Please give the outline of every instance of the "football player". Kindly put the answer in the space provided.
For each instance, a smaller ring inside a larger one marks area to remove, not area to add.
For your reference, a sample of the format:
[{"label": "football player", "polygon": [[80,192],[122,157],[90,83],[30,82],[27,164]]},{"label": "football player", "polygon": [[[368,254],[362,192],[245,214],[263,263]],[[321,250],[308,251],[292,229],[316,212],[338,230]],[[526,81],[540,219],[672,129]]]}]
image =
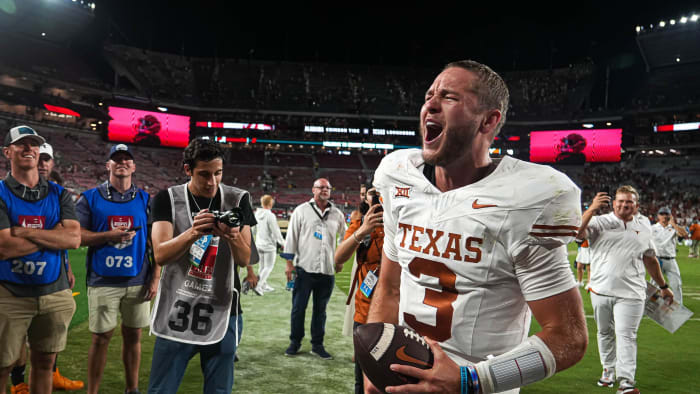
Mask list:
[{"label": "football player", "polygon": [[[388,322],[410,326],[428,339],[435,356],[433,368],[425,370],[394,364],[391,370],[420,379],[418,383],[386,388],[388,392],[518,392],[520,387],[546,378],[573,365],[583,357],[588,341],[581,297],[569,267],[566,245],[574,239],[581,220],[580,190],[567,176],[549,167],[524,162],[507,156],[500,160],[491,160],[488,149],[505,122],[509,93],[502,78],[488,67],[472,60],[447,64],[428,89],[420,114],[422,150],[412,149],[397,151],[385,157],[375,173],[374,184],[383,197],[385,241],[383,249],[382,270],[367,322]],[[532,313],[543,329],[535,335],[528,337]],[[365,379],[367,392],[377,392],[375,388]],[[474,364],[470,359],[485,359]]]}]

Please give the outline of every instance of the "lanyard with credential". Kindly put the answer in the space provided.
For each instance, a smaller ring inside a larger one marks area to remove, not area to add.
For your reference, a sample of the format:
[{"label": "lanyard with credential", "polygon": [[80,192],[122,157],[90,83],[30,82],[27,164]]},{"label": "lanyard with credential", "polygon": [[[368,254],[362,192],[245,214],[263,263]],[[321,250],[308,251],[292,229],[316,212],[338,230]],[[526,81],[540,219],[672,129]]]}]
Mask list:
[{"label": "lanyard with credential", "polygon": [[313,203],[309,202],[315,214],[318,216],[321,221],[321,225],[318,225],[313,234],[315,238],[319,240],[323,240],[323,231],[325,219],[326,219],[330,210],[326,211],[323,216],[319,214],[319,212],[315,209]]}]

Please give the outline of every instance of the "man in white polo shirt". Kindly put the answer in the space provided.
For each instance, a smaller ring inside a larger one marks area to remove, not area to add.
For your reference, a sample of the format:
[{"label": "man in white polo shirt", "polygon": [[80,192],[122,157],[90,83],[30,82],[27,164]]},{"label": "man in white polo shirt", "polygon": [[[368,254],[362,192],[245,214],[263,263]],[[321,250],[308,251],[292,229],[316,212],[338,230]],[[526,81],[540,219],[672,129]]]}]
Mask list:
[{"label": "man in white polo shirt", "polygon": [[688,235],[685,229],[676,224],[669,207],[662,207],[658,212],[657,219],[657,223],[652,226],[653,240],[657,249],[658,259],[660,263],[662,272],[666,276],[669,285],[674,294],[675,299],[682,304],[682,283],[680,271],[676,260],[678,237],[687,237]]},{"label": "man in white polo shirt", "polygon": [[639,194],[633,187],[625,185],[618,188],[612,206],[614,211],[607,214],[593,217],[595,213],[605,204],[610,203],[612,197],[603,192],[597,194],[589,208],[583,215],[578,238],[586,238],[589,242],[591,265],[590,285],[591,297],[598,332],[597,336],[600,359],[603,369],[602,377],[598,381],[599,386],[609,387],[614,385],[616,376],[619,383],[618,393],[635,394],[640,392],[635,386],[635,379],[637,348],[636,337],[644,310],[644,302],[646,295],[645,268],[656,282],[660,285],[662,296],[669,301],[673,301],[673,293],[665,282],[656,257],[656,251],[652,238],[651,229],[635,215]]}]

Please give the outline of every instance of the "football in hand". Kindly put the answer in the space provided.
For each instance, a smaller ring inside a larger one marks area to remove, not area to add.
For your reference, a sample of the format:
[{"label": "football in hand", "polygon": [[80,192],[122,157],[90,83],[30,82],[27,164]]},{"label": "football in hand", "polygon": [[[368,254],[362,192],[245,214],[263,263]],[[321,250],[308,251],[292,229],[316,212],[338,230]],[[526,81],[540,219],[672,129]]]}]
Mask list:
[{"label": "football in hand", "polygon": [[416,383],[418,379],[391,371],[390,364],[401,364],[423,369],[430,369],[433,364],[433,354],[429,346],[423,337],[411,328],[387,323],[369,323],[357,327],[354,331],[354,337],[355,357],[362,370],[372,383],[380,390],[384,391],[387,386],[393,386]]}]

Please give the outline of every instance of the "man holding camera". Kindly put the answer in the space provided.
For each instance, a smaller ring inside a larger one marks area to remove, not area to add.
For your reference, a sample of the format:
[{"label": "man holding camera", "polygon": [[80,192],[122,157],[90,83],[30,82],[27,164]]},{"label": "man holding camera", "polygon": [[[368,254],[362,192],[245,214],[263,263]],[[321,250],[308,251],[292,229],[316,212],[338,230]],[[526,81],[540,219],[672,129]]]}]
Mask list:
[{"label": "man holding camera", "polygon": [[235,265],[245,267],[249,264],[251,253],[251,226],[256,224],[247,191],[222,184],[224,153],[218,143],[209,140],[195,139],[183,151],[183,168],[190,181],[162,191],[153,199],[151,214],[153,251],[156,263],[164,269],[152,315],[151,330],[157,337],[154,347],[148,393],[176,393],[190,359],[199,352],[204,381],[203,392],[231,392],[233,385],[234,359],[242,328],[240,301],[240,280]]},{"label": "man holding camera", "polygon": [[[597,193],[588,209],[584,212],[578,236],[589,240],[590,250],[591,271],[589,288],[597,329],[598,346],[603,372],[597,384],[603,387],[612,387],[617,380],[619,384],[617,394],[639,394],[636,384],[637,334],[644,311],[646,292],[645,270],[660,287],[662,296],[671,304],[674,294],[664,280],[657,258],[651,227],[636,215],[640,195],[631,185],[623,185],[615,191],[614,197],[604,192]],[[613,211],[605,215],[593,216],[604,205],[612,205]]]},{"label": "man holding camera", "polygon": [[88,246],[87,265],[88,302],[89,308],[89,328],[92,333],[92,340],[88,355],[88,393],[98,393],[106,363],[108,346],[117,324],[117,316],[121,314],[121,330],[123,339],[122,358],[124,364],[127,393],[138,392],[138,376],[141,354],[141,327],[148,326],[150,314],[150,302],[157,289],[160,271],[150,266],[146,253],[149,194],[132,183],[135,166],[133,153],[126,144],[118,144],[111,147],[106,166],[110,179],[95,188],[85,191],[77,202],[76,208],[81,226],[81,246]]},{"label": "man holding camera", "polygon": [[[341,265],[351,257],[353,253],[356,253],[357,268],[352,281],[350,293],[357,286],[355,293],[355,308],[353,329],[366,323],[370,304],[373,291],[380,273],[380,264],[384,239],[384,231],[382,223],[383,210],[380,204],[378,192],[374,189],[369,189],[360,205],[358,213],[362,215],[359,220],[353,220],[345,233],[344,240],[339,246],[335,254],[335,265]],[[357,361],[355,361],[355,394],[364,394],[362,371]]]},{"label": "man holding camera", "polygon": [[342,269],[344,263],[333,263],[337,236],[347,229],[343,213],[330,202],[331,186],[327,179],[319,178],[314,182],[312,190],[313,198],[295,208],[289,223],[284,252],[295,255],[296,266],[291,260],[287,260],[286,275],[290,281],[294,269],[297,275],[294,285],[292,300],[290,344],[284,354],[288,356],[294,356],[299,352],[304,334],[305,311],[310,297],[313,292],[313,307],[311,323],[312,347],[311,353],[325,360],[331,360],[332,356],[324,349],[323,342],[325,332],[326,308],[334,286],[334,274]]}]

